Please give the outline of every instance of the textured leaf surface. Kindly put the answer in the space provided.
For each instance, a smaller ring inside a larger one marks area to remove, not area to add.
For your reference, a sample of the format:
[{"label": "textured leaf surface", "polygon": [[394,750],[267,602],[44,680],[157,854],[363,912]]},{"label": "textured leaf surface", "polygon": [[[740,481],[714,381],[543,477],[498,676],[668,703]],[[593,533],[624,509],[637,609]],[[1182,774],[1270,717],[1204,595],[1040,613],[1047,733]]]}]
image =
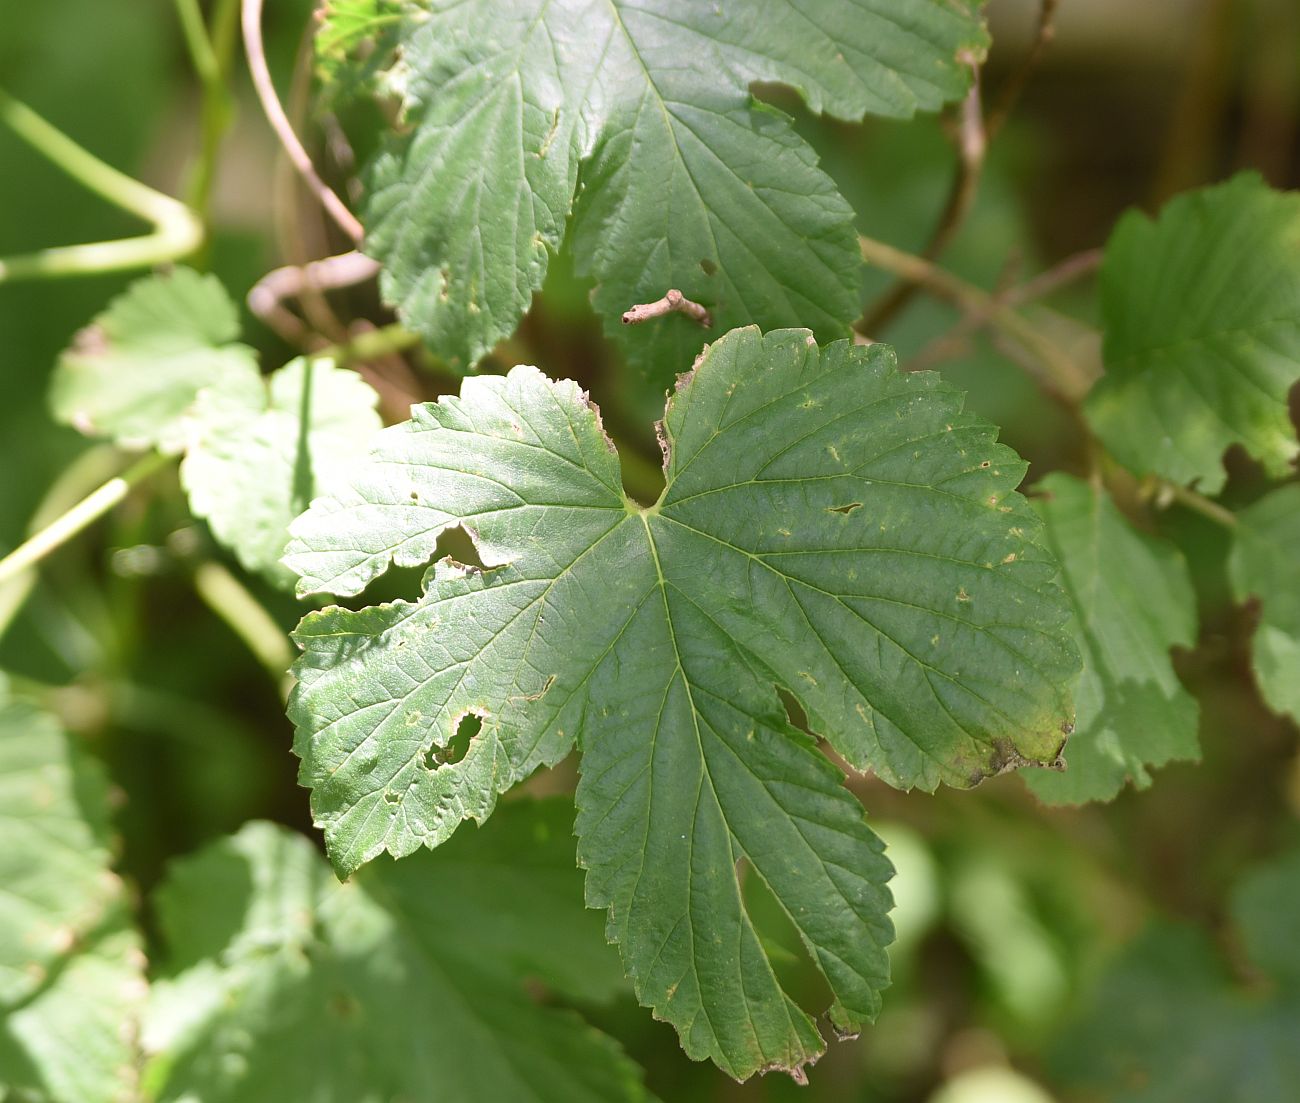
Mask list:
[{"label": "textured leaf surface", "polygon": [[1130,946],[1104,974],[1081,1020],[1068,1025],[1055,1057],[1058,1081],[1084,1088],[1114,1103],[1292,1103],[1300,1076],[1300,942],[1295,938],[1300,915],[1300,852],[1292,851],[1250,874],[1234,893],[1231,912],[1248,957],[1267,976],[1271,991],[1244,991],[1232,982],[1218,952],[1200,932],[1170,924],[1158,925]]},{"label": "textured leaf surface", "polygon": [[1133,529],[1104,491],[1067,475],[1054,474],[1041,482],[1042,495],[1034,502],[1044,521],[1047,541],[1061,566],[1063,585],[1074,607],[1076,638],[1085,665],[1076,694],[1077,726],[1066,747],[1064,773],[1030,769],[1022,775],[1033,792],[1048,803],[1079,803],[1113,798],[1128,781],[1143,789],[1151,783],[1148,769],[1174,760],[1199,758],[1196,702],[1179,683],[1168,654],[1171,646],[1193,647],[1196,635],[1196,603],[1187,567],[1175,547]]},{"label": "textured leaf surface", "polygon": [[382,426],[376,410],[377,393],[354,372],[334,367],[330,361],[298,359],[263,380],[255,375],[238,388],[226,385],[203,392],[194,406],[195,431],[180,472],[194,514],[207,519],[216,537],[234,551],[246,570],[261,572],[288,587],[294,578],[280,563],[288,537],[288,524],[364,453],[368,438]]},{"label": "textured leaf surface", "polygon": [[1171,201],[1154,221],[1135,211],[1124,216],[1107,245],[1101,276],[1105,374],[1086,402],[1087,417],[1111,453],[1136,473],[1152,473],[1214,493],[1224,484],[1223,452],[1238,443],[1275,475],[1286,474],[1299,448],[1287,411],[1287,392],[1300,377],[1300,194],[1272,191],[1254,174],[1243,174],[1222,185],[1183,195]]},{"label": "textured leaf surface", "polygon": [[1228,566],[1233,591],[1238,600],[1258,598],[1261,610],[1260,623],[1252,642],[1254,671],[1263,697],[1272,709],[1300,719],[1300,486],[1290,485],[1274,491],[1240,513]]},{"label": "textured leaf surface", "polygon": [[106,779],[70,743],[55,720],[32,706],[0,699],[0,811],[4,842],[0,853],[0,1084],[60,1103],[105,1103],[132,1098],[136,1075],[134,1021],[144,996],[143,961],[136,934],[130,929],[123,884],[110,870]]},{"label": "textured leaf surface", "polygon": [[784,115],[751,99],[754,82],[781,82],[797,89],[812,110],[855,121],[867,113],[906,116],[962,95],[969,71],[957,55],[982,53],[986,39],[977,15],[958,5],[925,0],[745,0],[722,5],[682,0],[490,0],[476,4],[431,0],[411,5],[401,56],[406,131],[372,166],[364,213],[368,252],[383,262],[383,292],[441,356],[465,370],[517,326],[573,216],[573,247],[578,273],[595,279],[594,304],[640,364],[680,364],[696,353],[707,335],[681,314],[625,330],[617,319],[631,304],[656,300],[671,286],[712,308],[716,334],[742,324],[811,326],[822,338],[841,337],[857,308],[859,262],[850,209]]},{"label": "textured leaf surface", "polygon": [[[425,561],[445,527],[459,522],[474,535],[487,572],[441,562],[429,572],[421,601],[308,615],[299,628],[299,683],[291,704],[303,774],[337,868],[346,873],[385,849],[398,856],[444,840],[464,817],[485,818],[501,790],[581,742],[578,830],[589,903],[606,907],[640,999],[676,1025],[691,1056],[710,1057],[739,1078],[768,1066],[799,1068],[823,1048],[814,1024],[782,991],[745,911],[738,879],[750,867],[780,901],[833,989],[832,1024],[849,1032],[874,1016],[885,981],[889,866],[837,772],[787,720],[775,687],[795,694],[813,726],[850,760],[901,785],[972,784],[990,772],[1058,755],[1076,660],[1051,557],[1036,543],[1039,521],[1015,491],[1025,467],[935,376],[897,373],[887,348],[818,347],[806,330],[760,335],[753,329],[731,333],[705,353],[670,404],[663,429],[668,487],[648,510],[623,498],[617,461],[584,394],[528,368],[465,383],[461,397],[418,408],[411,422],[384,432],[347,492],[319,501],[295,524],[287,562],[303,576],[302,590],[355,593],[388,564]],[[466,713],[483,721],[460,758],[452,738]]]},{"label": "textured leaf surface", "polygon": [[151,276],[136,282],[85,330],[61,358],[51,386],[51,405],[56,418],[89,434],[109,437],[127,448],[155,446],[169,452],[180,452],[187,441],[193,404],[202,388],[219,383],[239,391],[257,380],[258,371],[252,350],[235,342],[239,334],[238,309],[215,277],[180,267],[167,275]]},{"label": "textured leaf surface", "polygon": [[612,975],[595,917],[583,914],[565,803],[558,806],[522,803],[505,810],[484,834],[398,866],[386,863],[341,886],[307,839],[269,824],[256,823],[176,865],[158,900],[164,930],[172,950],[172,977],[157,983],[144,1042],[153,1057],[146,1075],[158,1100],[201,1099],[206,1103],[312,1100],[316,1103],[377,1103],[394,1099],[465,1103],[493,1100],[602,1103],[645,1098],[638,1071],[609,1040],[570,1012],[540,1007],[523,992],[523,977],[557,978],[561,990],[591,990],[581,973],[590,965],[598,978]]}]

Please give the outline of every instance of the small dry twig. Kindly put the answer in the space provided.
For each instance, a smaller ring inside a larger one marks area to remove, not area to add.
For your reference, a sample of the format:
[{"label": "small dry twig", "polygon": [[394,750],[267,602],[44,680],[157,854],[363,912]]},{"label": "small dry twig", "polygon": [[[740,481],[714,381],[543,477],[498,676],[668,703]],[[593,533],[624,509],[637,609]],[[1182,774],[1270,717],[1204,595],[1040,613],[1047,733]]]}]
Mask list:
[{"label": "small dry twig", "polygon": [[710,328],[712,324],[711,314],[706,307],[685,297],[681,291],[675,288],[668,290],[662,298],[650,303],[635,305],[621,315],[622,324],[628,325],[640,323],[676,312],[684,313],[705,328]]}]

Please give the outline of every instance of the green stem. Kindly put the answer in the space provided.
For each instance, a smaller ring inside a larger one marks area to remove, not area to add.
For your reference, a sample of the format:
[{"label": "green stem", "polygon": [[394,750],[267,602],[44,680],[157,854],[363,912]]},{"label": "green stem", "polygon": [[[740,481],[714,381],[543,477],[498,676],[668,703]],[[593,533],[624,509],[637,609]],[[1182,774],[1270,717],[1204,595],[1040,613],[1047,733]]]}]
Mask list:
[{"label": "green stem", "polygon": [[0,259],[0,280],[57,276],[80,273],[113,271],[173,261],[191,253],[203,242],[203,225],[186,205],[135,180],[95,157],[21,102],[0,90],[0,121],[78,183],[123,210],[153,224],[154,232],[136,237],[46,249],[32,254]]},{"label": "green stem", "polygon": [[1157,499],[1165,496],[1198,513],[1219,525],[1231,529],[1237,525],[1237,518],[1230,510],[1209,498],[1180,484],[1169,481],[1161,481],[1157,486]]},{"label": "green stem", "polygon": [[110,479],[0,560],[0,583],[7,581],[34,565],[124,500],[132,488],[171,462],[173,458],[159,453],[152,453],[143,457],[120,475]]},{"label": "green stem", "polygon": [[205,228],[210,231],[210,202],[220,144],[233,118],[233,103],[227,83],[234,46],[238,9],[237,0],[218,0],[213,16],[211,34],[203,20],[198,0],[174,0],[178,16],[195,70],[203,88],[200,149],[188,189],[189,205],[204,222]]},{"label": "green stem", "polygon": [[214,561],[205,561],[195,569],[193,580],[196,591],[209,608],[231,628],[263,666],[283,692],[285,675],[293,660],[293,648],[286,634],[256,598],[226,567]]},{"label": "green stem", "polygon": [[370,359],[406,350],[418,345],[421,340],[419,335],[407,329],[398,322],[380,328],[359,333],[343,343],[327,346],[309,354],[312,359],[332,359],[342,366],[357,360]]}]

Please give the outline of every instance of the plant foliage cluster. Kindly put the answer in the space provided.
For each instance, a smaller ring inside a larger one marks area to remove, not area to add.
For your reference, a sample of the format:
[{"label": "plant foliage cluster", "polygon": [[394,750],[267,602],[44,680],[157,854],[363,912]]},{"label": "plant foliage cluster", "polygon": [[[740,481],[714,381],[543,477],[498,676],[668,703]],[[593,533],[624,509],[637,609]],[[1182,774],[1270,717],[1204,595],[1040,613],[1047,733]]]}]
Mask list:
[{"label": "plant foliage cluster", "polygon": [[[871,1033],[896,974],[904,1002],[917,983],[919,940],[943,912],[986,970],[994,1012],[1022,1024],[1063,1003],[1059,947],[1069,926],[1033,915],[1013,853],[1085,813],[1036,813],[1133,797],[1233,732],[1204,724],[1187,657],[1207,654],[1205,610],[1237,608],[1245,687],[1293,738],[1300,715],[1300,497],[1293,393],[1300,376],[1300,197],[1246,171],[1120,218],[1097,257],[1096,290],[1052,317],[1033,306],[1034,280],[990,292],[935,263],[968,210],[995,116],[982,114],[980,75],[991,44],[983,4],[934,0],[652,0],[327,0],[313,30],[318,124],[360,159],[350,196],[361,250],[268,276],[248,299],[299,355],[242,317],[211,214],[234,71],[235,3],[176,4],[205,91],[200,151],[185,205],[121,175],[2,92],[0,121],[79,183],[154,226],[144,237],[40,249],[0,261],[0,283],[156,266],[75,324],[48,382],[52,420],[102,443],[66,470],[0,567],[0,633],[67,643],[68,685],[43,682],[45,643],[4,651],[0,704],[0,1095],[56,1103],[132,1100],[634,1100],[668,1088],[641,1069],[644,1015],[669,1023],[683,1052],[741,1081],[776,1070],[803,1084],[833,1041]],[[1157,922],[1107,966],[1058,1042],[1036,1027],[1047,1082],[1122,1100],[1292,1100],[1300,1082],[1300,847],[1293,826],[1221,875],[1229,936],[1218,946],[1187,924]],[[867,163],[845,178],[814,137],[943,110],[962,150],[953,200],[925,256],[858,233],[897,186]],[[976,399],[912,357],[917,317],[927,340],[989,328],[998,338],[980,363],[1019,364],[1042,390],[1033,417],[1060,409],[1075,450],[1031,471]],[[141,586],[162,594],[179,574],[211,612],[181,655],[193,701],[132,683]],[[203,703],[217,617],[285,694],[270,756]],[[1011,773],[1010,821],[931,852],[900,808],[978,808],[982,795],[942,796]],[[181,792],[151,792],[151,766],[92,745],[102,708],[127,727],[185,728]],[[160,865],[134,864],[117,843],[122,805],[186,808],[197,847],[152,843]],[[54,581],[55,550],[110,512],[137,510],[110,564]],[[257,796],[291,737],[304,803]],[[341,324],[324,292],[376,275],[379,298]],[[94,607],[118,650],[97,662],[63,606]],[[601,348],[602,372],[550,357],[561,322],[580,335],[559,348]],[[863,315],[864,272],[873,266],[904,282]],[[959,310],[947,323],[905,306],[918,291]],[[261,63],[260,4],[244,4],[252,65]],[[302,300],[304,322],[283,307],[285,277]],[[294,595],[312,606],[286,639]],[[899,310],[901,357],[884,342]]]}]

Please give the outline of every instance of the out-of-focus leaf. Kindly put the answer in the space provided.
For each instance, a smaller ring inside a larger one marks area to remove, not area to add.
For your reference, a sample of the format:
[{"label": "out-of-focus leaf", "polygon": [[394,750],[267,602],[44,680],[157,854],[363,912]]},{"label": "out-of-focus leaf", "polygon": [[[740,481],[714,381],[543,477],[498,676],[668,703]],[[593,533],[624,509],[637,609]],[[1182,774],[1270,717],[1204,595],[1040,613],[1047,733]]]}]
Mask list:
[{"label": "out-of-focus leaf", "polygon": [[279,563],[288,539],[288,525],[318,495],[326,492],[364,453],[364,445],[382,424],[375,408],[378,395],[354,372],[334,367],[330,361],[297,359],[264,380],[254,374],[239,388],[228,383],[202,392],[194,406],[190,446],[181,467],[181,478],[194,513],[208,520],[217,539],[234,550],[242,565],[288,587],[295,576]]},{"label": "out-of-focus leaf", "polygon": [[98,767],[74,747],[54,719],[33,706],[9,700],[0,685],[0,817],[4,831],[0,859],[0,1085],[52,1103],[112,1103],[133,1098],[137,1074],[136,1023],[146,990],[139,939],[131,926],[123,883],[111,870],[106,779]]},{"label": "out-of-focus leaf", "polygon": [[[524,804],[505,811],[487,832],[500,834],[497,843],[472,841],[395,866],[386,862],[341,886],[307,839],[259,822],[177,864],[159,895],[159,910],[171,951],[171,977],[157,982],[145,1034],[147,1083],[154,1099],[212,1103],[284,1103],[381,1103],[398,1098],[443,1103],[480,1103],[485,1100],[605,1103],[646,1098],[638,1070],[611,1041],[570,1012],[539,1006],[522,989],[526,976],[555,977],[561,989],[590,991],[582,969],[599,961],[599,923],[583,913],[565,811]],[[464,862],[481,869],[483,880],[474,883]],[[595,965],[598,977],[609,977],[608,960]]]},{"label": "out-of-focus leaf", "polygon": [[92,435],[105,436],[128,448],[155,446],[167,452],[182,452],[192,429],[192,408],[201,390],[214,385],[240,392],[257,383],[258,371],[252,350],[237,343],[240,323],[235,305],[216,278],[179,267],[171,273],[138,280],[87,327],[63,355],[51,384],[50,399],[55,418]]},{"label": "out-of-focus leaf", "polygon": [[1148,769],[1174,760],[1199,758],[1196,702],[1179,683],[1169,658],[1170,646],[1192,647],[1196,636],[1196,601],[1185,563],[1175,547],[1133,529],[1102,488],[1056,473],[1040,483],[1042,494],[1033,501],[1045,524],[1046,539],[1061,565],[1063,585],[1074,607],[1076,636],[1085,665],[1076,694],[1077,728],[1066,743],[1064,773],[1030,768],[1021,774],[1032,791],[1046,802],[1072,804],[1113,798],[1128,781],[1143,789],[1151,783]]},{"label": "out-of-focus leaf", "polygon": [[1242,601],[1257,597],[1260,603],[1260,622],[1252,643],[1254,669],[1262,696],[1271,708],[1300,720],[1300,485],[1291,485],[1275,490],[1239,513],[1228,568],[1235,597]]},{"label": "out-of-focus leaf", "polygon": [[1230,909],[1249,956],[1274,984],[1271,990],[1244,989],[1229,979],[1218,952],[1198,930],[1160,923],[1134,942],[1104,973],[1080,1019],[1065,1026],[1052,1061],[1058,1082],[1091,1090],[1112,1103],[1294,1103],[1300,1068],[1300,851],[1292,851],[1249,874],[1233,895]]},{"label": "out-of-focus leaf", "polygon": [[1272,191],[1257,175],[1245,173],[1223,184],[1178,196],[1153,220],[1135,211],[1123,217],[1107,245],[1101,276],[1105,373],[1084,407],[1090,422],[1112,454],[1137,474],[1153,473],[1182,484],[1197,481],[1206,492],[1215,494],[1224,484],[1223,452],[1238,443],[1277,477],[1288,473],[1299,448],[1288,414],[1287,393],[1300,374],[1300,193]]}]

